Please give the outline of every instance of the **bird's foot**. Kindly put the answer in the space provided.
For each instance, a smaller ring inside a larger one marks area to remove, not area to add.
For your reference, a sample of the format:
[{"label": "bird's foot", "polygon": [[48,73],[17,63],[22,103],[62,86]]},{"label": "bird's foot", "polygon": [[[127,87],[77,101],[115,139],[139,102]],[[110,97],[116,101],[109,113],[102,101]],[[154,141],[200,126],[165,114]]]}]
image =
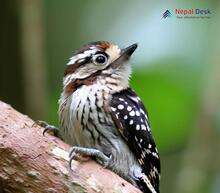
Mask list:
[{"label": "bird's foot", "polygon": [[92,148],[87,148],[83,147],[73,146],[71,149],[69,155],[70,159],[69,163],[71,168],[71,164],[72,160],[80,160],[80,158],[85,157],[94,157],[97,162],[101,164],[104,168],[108,168],[112,160],[112,155],[109,156],[109,157],[99,150]]},{"label": "bird's foot", "polygon": [[44,136],[46,134],[44,133],[49,133],[55,136],[56,137],[60,138],[61,140],[62,138],[59,128],[56,127],[47,123],[47,122],[39,120],[38,120],[34,122],[33,126],[37,126],[36,125],[40,126],[44,128],[43,133]]}]

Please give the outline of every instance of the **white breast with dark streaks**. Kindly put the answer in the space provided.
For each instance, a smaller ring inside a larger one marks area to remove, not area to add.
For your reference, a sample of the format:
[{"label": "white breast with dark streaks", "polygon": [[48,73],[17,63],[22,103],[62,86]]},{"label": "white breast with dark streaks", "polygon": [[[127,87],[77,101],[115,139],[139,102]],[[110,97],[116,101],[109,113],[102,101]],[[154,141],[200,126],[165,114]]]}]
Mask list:
[{"label": "white breast with dark streaks", "polygon": [[[60,117],[60,121],[61,125],[64,130],[64,137],[65,141],[72,145],[75,145],[85,147],[96,148],[100,150],[106,154],[111,154],[113,157],[113,164],[111,167],[112,170],[117,172],[120,175],[131,182],[134,181],[130,178],[136,175],[137,171],[141,174],[141,170],[138,163],[136,159],[129,149],[127,144],[122,138],[114,124],[110,114],[104,110],[104,101],[108,102],[110,99],[112,90],[115,86],[115,82],[111,85],[106,86],[105,80],[99,80],[96,84],[90,85],[84,85],[78,89],[68,97],[63,93],[59,101],[60,105],[59,111]],[[97,105],[99,110],[97,112]]]}]

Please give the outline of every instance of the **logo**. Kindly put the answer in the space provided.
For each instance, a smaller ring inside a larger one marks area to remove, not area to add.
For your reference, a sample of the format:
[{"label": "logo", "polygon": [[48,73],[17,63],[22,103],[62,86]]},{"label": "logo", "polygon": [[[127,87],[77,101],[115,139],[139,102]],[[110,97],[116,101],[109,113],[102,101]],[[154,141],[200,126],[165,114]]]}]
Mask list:
[{"label": "logo", "polygon": [[172,14],[171,13],[169,10],[166,10],[163,14],[162,18],[164,18],[164,19],[168,17],[171,17]]},{"label": "logo", "polygon": [[[198,19],[211,18],[212,12],[210,9],[198,9],[200,8],[192,9],[181,9],[177,8],[179,9],[170,10],[166,10],[163,14],[162,17],[163,19],[170,18],[171,16],[174,16],[174,18],[181,19]],[[171,10],[172,11],[173,15],[171,14]]]}]

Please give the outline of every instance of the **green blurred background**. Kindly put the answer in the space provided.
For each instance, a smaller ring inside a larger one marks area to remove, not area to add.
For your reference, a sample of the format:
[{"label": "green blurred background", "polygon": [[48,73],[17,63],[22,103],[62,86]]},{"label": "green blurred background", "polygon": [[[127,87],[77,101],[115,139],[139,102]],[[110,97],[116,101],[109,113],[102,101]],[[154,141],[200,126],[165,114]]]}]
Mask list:
[{"label": "green blurred background", "polygon": [[[34,119],[46,120],[53,124],[58,125],[57,111],[58,107],[57,103],[62,87],[62,77],[65,65],[75,49],[88,42],[99,40],[104,40],[116,43],[122,48],[136,42],[140,45],[132,58],[133,75],[131,81],[132,86],[143,100],[149,112],[151,124],[157,145],[161,155],[162,165],[161,193],[220,193],[220,187],[220,87],[220,4],[219,0],[207,1],[203,0],[197,1],[156,1],[140,0],[136,1],[130,0],[83,0],[22,0],[18,1],[8,0],[2,0],[0,8],[1,23],[0,38],[0,99],[10,104],[18,110]],[[210,18],[190,19],[177,19],[173,11],[177,9],[191,9],[195,8],[210,9],[212,13]],[[173,15],[169,18],[163,19],[162,14],[168,9]]]}]

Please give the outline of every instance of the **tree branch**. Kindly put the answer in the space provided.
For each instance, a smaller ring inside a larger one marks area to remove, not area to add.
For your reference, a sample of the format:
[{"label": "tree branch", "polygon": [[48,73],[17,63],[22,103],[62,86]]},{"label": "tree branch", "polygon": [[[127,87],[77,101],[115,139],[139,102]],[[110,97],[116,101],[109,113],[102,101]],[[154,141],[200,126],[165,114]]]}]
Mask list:
[{"label": "tree branch", "polygon": [[140,191],[124,180],[109,170],[103,168],[95,162],[91,160],[81,163],[73,160],[71,171],[68,165],[68,151],[70,147],[59,139],[50,135],[44,137],[42,133],[43,129],[39,126],[35,127],[32,126],[34,122],[28,117],[18,112],[8,105],[0,101],[0,182],[0,192],[15,193],[25,192],[40,193],[62,193],[66,192],[73,193],[118,193],[141,193]]}]

